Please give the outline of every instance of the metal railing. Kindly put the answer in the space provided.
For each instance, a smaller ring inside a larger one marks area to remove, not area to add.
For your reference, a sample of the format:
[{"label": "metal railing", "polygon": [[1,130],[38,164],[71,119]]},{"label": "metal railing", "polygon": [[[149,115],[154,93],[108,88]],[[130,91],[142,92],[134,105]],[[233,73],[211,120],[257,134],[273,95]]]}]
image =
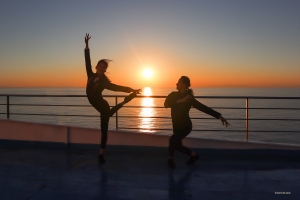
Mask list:
[{"label": "metal railing", "polygon": [[[243,99],[247,102],[244,108],[232,107],[211,107],[214,109],[240,109],[245,110],[245,118],[227,118],[227,120],[245,120],[245,130],[230,130],[230,132],[245,132],[245,140],[248,141],[249,132],[282,132],[297,133],[300,131],[294,131],[286,130],[282,131],[274,130],[249,130],[249,120],[267,120],[290,121],[300,121],[300,119],[293,119],[283,118],[279,119],[269,118],[260,119],[254,118],[249,119],[249,109],[258,110],[300,110],[300,108],[277,108],[273,107],[263,108],[256,108],[258,107],[249,108],[249,100],[252,99],[273,99],[296,100],[300,100],[300,97],[273,97],[251,96],[195,96],[196,99]],[[40,104],[10,103],[10,97],[59,97],[57,98],[66,97],[76,98],[81,97],[86,97],[86,95],[33,95],[11,94],[0,94],[0,97],[6,97],[6,103],[0,105],[1,106],[6,106],[6,113],[0,113],[1,114],[6,114],[8,120],[11,115],[26,115],[55,116],[82,117],[98,117],[100,116],[88,115],[74,115],[70,114],[66,115],[58,114],[49,114],[27,113],[14,113],[10,112],[10,106],[47,106],[80,107],[90,107],[90,105],[77,105],[65,104],[61,105],[51,104]],[[119,127],[118,122],[120,118],[146,118],[167,119],[171,119],[171,117],[167,117],[155,116],[151,117],[131,116],[119,116],[117,111],[115,115],[116,121],[116,129],[141,129],[139,128]],[[119,104],[118,103],[118,98],[124,98],[124,95],[103,95],[103,97],[115,98],[115,105]],[[166,98],[166,96],[138,96],[135,98]],[[226,131],[224,130],[211,130],[205,129],[201,130],[193,129],[193,131]],[[130,108],[145,108],[145,106],[123,106]],[[165,108],[161,106],[146,106],[146,108]],[[171,129],[154,128],[150,130],[173,130]],[[210,118],[196,118],[192,118],[197,120],[201,119],[212,119]]]}]

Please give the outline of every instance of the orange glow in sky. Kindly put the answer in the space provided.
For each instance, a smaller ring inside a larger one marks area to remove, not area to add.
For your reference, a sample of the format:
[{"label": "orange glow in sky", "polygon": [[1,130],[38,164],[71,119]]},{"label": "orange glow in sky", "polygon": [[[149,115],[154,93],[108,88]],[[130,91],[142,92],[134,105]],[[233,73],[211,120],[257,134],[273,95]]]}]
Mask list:
[{"label": "orange glow in sky", "polygon": [[175,2],[167,1],[140,1],[134,2],[118,1],[117,5],[114,1],[92,1],[87,4],[82,1],[51,1],[51,7],[49,1],[21,1],[17,4],[13,1],[2,1],[0,16],[1,22],[0,55],[0,87],[85,87],[87,80],[85,65],[84,52],[85,45],[84,37],[87,32],[92,36],[89,45],[93,70],[100,59],[113,59],[107,70],[107,75],[113,83],[137,89],[147,87],[159,88],[166,87],[174,87],[181,75],[188,76],[191,80],[191,88],[202,87],[300,87],[300,44],[299,1],[279,1],[271,5],[268,1],[239,1],[233,5],[214,1],[181,1]]}]

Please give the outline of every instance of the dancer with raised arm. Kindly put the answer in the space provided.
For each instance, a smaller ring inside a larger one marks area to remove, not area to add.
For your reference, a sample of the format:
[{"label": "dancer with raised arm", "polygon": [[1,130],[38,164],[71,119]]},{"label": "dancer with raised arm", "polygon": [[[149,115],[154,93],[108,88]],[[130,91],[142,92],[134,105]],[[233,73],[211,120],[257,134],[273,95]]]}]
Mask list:
[{"label": "dancer with raised arm", "polygon": [[[86,34],[85,38],[85,42],[86,46],[84,51],[85,53],[85,62],[86,66],[87,80],[86,91],[87,97],[90,103],[101,115],[100,119],[101,123],[101,140],[100,149],[98,157],[100,163],[105,163],[104,155],[104,151],[106,147],[107,140],[108,126],[110,117],[116,112],[125,104],[132,100],[136,95],[140,93],[141,89],[133,89],[129,87],[120,86],[112,83],[105,74],[109,63],[112,60],[104,59],[99,60],[96,66],[96,73],[93,73],[91,63],[89,45],[89,41],[91,38],[89,34]],[[128,93],[132,93],[130,95],[124,98],[124,101],[115,106],[111,108],[110,107],[107,101],[103,99],[102,92],[105,89],[115,91],[119,91]]]},{"label": "dancer with raised arm", "polygon": [[173,128],[173,134],[169,140],[169,155],[168,162],[169,168],[174,169],[176,166],[173,159],[174,154],[176,149],[177,150],[191,157],[185,164],[192,165],[195,161],[199,159],[199,155],[195,152],[184,146],[183,147],[182,141],[192,130],[192,122],[189,116],[189,111],[191,107],[193,107],[200,111],[201,111],[214,117],[221,120],[221,121],[226,127],[230,125],[224,117],[220,113],[206,106],[195,99],[193,95],[193,90],[189,89],[190,85],[190,80],[187,76],[182,76],[178,81],[178,83],[176,84],[178,92],[173,92],[168,95],[165,101],[164,106],[167,108],[171,108],[171,112]]}]

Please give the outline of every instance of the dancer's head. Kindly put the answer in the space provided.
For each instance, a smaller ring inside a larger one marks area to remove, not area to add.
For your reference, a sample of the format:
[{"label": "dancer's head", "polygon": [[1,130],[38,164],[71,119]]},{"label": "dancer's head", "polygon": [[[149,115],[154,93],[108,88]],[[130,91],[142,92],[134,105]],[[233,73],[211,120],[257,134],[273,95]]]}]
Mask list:
[{"label": "dancer's head", "polygon": [[190,88],[189,90],[190,85],[191,87],[190,80],[187,76],[183,76],[177,81],[179,82],[175,85],[177,86],[177,90],[181,91],[185,91],[186,90],[191,94],[193,94],[193,92]]},{"label": "dancer's head", "polygon": [[102,59],[100,60],[99,60],[96,67],[96,71],[98,72],[95,72],[99,75],[101,75],[105,73],[107,69],[108,65],[111,60],[107,59]]}]

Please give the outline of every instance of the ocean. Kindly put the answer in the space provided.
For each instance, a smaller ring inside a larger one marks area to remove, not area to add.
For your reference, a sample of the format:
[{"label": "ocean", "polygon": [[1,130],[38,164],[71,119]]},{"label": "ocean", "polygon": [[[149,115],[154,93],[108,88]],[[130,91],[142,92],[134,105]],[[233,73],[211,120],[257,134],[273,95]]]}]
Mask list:
[{"label": "ocean", "polygon": [[[10,104],[39,104],[39,106],[30,106],[10,105],[10,119],[15,120],[61,125],[65,125],[81,127],[96,128],[100,129],[100,120],[99,113],[92,107],[89,104],[86,97],[10,97]],[[300,99],[249,99],[249,133],[248,140],[253,141],[283,143],[294,144],[300,144]],[[118,129],[129,131],[133,130],[141,132],[145,134],[156,134],[171,135],[173,130],[164,130],[173,128],[170,117],[170,110],[163,107],[165,98],[151,98],[151,96],[166,96],[171,92],[176,90],[173,88],[150,88],[148,87],[143,89],[142,95],[149,96],[145,98],[135,98],[124,107],[119,110],[118,115]],[[189,115],[193,118],[206,118],[204,119],[192,119],[194,131],[191,132],[188,137],[222,139],[244,141],[246,131],[245,112],[246,99],[225,99],[199,98],[197,100],[221,113],[228,121],[231,125],[227,128],[222,125],[221,121],[192,108]],[[285,97],[300,97],[300,88],[193,88],[195,96],[242,96]],[[23,94],[46,95],[85,95],[85,88],[0,88],[0,94]],[[22,113],[59,115],[89,115],[87,116],[51,116],[29,115],[17,115],[12,113]],[[6,105],[0,105],[0,119],[6,119]],[[109,130],[116,130],[116,117],[110,119]],[[103,95],[127,95],[126,93],[122,93],[105,90]],[[111,106],[115,105],[115,97],[106,97],[106,99]],[[252,109],[255,108],[294,108],[289,110],[273,109]],[[6,104],[6,96],[0,96],[0,104]],[[85,107],[60,106],[62,105],[82,105]],[[118,102],[122,101],[124,97],[119,97]],[[57,105],[55,106],[45,106],[45,104]],[[136,108],[133,106],[141,106],[141,108]],[[163,117],[161,118],[150,118],[152,117]],[[279,120],[269,120],[271,119],[281,119]]]}]

